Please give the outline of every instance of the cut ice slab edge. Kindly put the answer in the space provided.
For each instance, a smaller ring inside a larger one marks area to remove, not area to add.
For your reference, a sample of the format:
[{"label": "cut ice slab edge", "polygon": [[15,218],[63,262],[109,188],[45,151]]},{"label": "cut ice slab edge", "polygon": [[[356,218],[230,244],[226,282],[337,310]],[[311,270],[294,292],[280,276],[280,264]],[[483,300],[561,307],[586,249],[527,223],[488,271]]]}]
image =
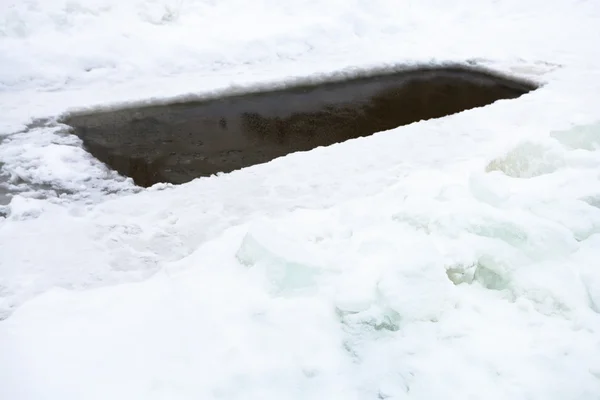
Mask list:
[{"label": "cut ice slab edge", "polygon": [[327,272],[327,264],[317,247],[308,242],[299,243],[294,237],[277,225],[264,222],[252,224],[249,230],[245,235],[239,249],[236,254],[237,259],[244,265],[259,268],[264,268],[269,280],[275,285],[274,289],[278,291],[299,290],[315,287],[317,275]]},{"label": "cut ice slab edge", "polygon": [[[541,85],[547,83],[545,76],[562,67],[541,61],[517,60],[503,61],[483,59],[432,59],[428,60],[418,59],[406,59],[401,62],[364,62],[350,67],[345,63],[335,63],[322,66],[312,64],[308,75],[303,64],[282,62],[279,68],[264,71],[243,69],[238,72],[233,67],[230,73],[210,74],[186,74],[173,77],[156,77],[138,81],[114,84],[107,88],[105,84],[95,85],[81,89],[66,88],[62,90],[35,94],[41,100],[33,104],[28,100],[32,94],[23,91],[23,100],[28,102],[29,109],[28,116],[24,121],[21,117],[12,128],[0,129],[0,136],[10,134],[25,129],[27,125],[46,119],[52,121],[67,113],[91,112],[99,110],[110,110],[126,107],[133,107],[181,102],[259,91],[278,89],[300,84],[317,84],[332,80],[342,80],[350,78],[422,67],[437,67],[452,66],[470,68],[512,79],[518,79]],[[14,101],[19,100],[18,93],[5,93]]]},{"label": "cut ice slab edge", "polygon": [[542,77],[560,67],[559,66],[529,62],[509,63],[487,60],[467,60],[461,61],[440,59],[424,62],[420,60],[405,60],[401,63],[373,64],[368,64],[337,69],[328,68],[308,74],[301,73],[295,74],[284,68],[281,72],[271,71],[267,74],[259,74],[249,81],[243,76],[229,76],[226,81],[221,78],[211,78],[208,82],[204,82],[208,77],[199,77],[201,83],[201,89],[194,93],[189,91],[190,85],[188,81],[185,90],[176,90],[181,93],[163,94],[141,98],[139,92],[134,92],[139,99],[119,100],[114,98],[95,105],[81,106],[81,102],[65,111],[71,113],[86,113],[94,111],[105,111],[114,110],[125,107],[138,107],[152,105],[163,105],[175,102],[186,102],[212,99],[225,96],[229,96],[273,90],[279,90],[294,86],[309,85],[316,85],[329,82],[343,81],[353,78],[369,77],[384,74],[400,72],[404,70],[446,68],[465,68],[507,79],[518,80],[537,85],[547,83]]}]

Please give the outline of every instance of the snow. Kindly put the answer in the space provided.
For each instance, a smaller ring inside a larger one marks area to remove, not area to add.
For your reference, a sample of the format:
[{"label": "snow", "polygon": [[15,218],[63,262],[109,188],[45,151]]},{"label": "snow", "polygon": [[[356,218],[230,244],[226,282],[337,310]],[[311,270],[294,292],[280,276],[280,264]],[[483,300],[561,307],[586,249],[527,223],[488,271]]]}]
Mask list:
[{"label": "snow", "polygon": [[[600,108],[600,6],[593,1],[370,1],[203,1],[31,0],[2,3],[0,16],[0,312],[0,399],[312,399],[329,398],[362,399],[597,399],[600,395]],[[173,97],[284,83],[303,77],[319,80],[326,74],[402,64],[446,62],[473,63],[540,82],[543,87],[520,98],[282,158],[233,173],[199,179],[181,186],[159,185],[143,191],[97,162],[53,118],[69,110],[134,101],[162,101]]]}]

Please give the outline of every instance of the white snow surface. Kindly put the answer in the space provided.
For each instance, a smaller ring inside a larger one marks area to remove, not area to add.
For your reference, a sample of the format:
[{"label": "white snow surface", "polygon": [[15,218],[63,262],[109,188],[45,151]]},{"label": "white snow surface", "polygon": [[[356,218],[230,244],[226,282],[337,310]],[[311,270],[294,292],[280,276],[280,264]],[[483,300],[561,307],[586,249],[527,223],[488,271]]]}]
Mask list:
[{"label": "white snow surface", "polygon": [[[600,399],[600,45],[600,2],[568,0],[418,0],[197,0],[1,0],[0,13],[0,208],[0,293],[0,398],[13,400],[66,399],[520,399]],[[233,173],[199,179],[181,186],[159,185],[142,191],[95,160],[59,125],[34,122],[72,109],[132,101],[149,101],[256,85],[282,84],[291,79],[393,64],[437,63],[446,61],[471,62],[538,81],[544,86],[524,96],[435,120],[425,121],[313,151],[294,154]],[[8,198],[2,188],[19,194]]]}]

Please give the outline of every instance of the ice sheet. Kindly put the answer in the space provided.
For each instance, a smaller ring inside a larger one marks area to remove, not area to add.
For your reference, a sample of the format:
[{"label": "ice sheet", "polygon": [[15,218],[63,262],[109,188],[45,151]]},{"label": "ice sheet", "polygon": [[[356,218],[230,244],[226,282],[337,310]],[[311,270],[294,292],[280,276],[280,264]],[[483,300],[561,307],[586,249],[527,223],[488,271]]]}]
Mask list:
[{"label": "ice sheet", "polygon": [[[0,318],[0,399],[200,398],[245,399],[385,398],[594,399],[600,397],[600,164],[598,112],[600,108],[600,7],[593,1],[367,1],[214,1],[43,1],[3,2],[0,27],[0,159],[7,182],[18,192],[0,220]],[[58,126],[36,125],[34,119],[54,116],[73,108],[186,95],[239,86],[280,83],[292,78],[387,64],[448,61],[476,63],[539,80],[546,86],[521,98],[283,158],[231,174],[200,179],[179,187],[161,186],[140,192],[95,161]]]}]

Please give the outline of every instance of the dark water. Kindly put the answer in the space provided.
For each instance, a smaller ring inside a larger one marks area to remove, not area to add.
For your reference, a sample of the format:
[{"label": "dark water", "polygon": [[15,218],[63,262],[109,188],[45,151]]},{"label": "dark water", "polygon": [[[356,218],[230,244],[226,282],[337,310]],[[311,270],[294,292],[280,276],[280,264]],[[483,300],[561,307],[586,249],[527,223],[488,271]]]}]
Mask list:
[{"label": "dark water", "polygon": [[123,175],[132,177],[137,185],[150,186],[158,182],[181,183],[220,172],[227,172],[268,161],[293,152],[309,150],[319,146],[325,146],[422,120],[440,117],[492,103],[497,100],[515,98],[536,88],[532,83],[512,80],[485,72],[456,67],[407,70],[342,81],[298,86],[285,89],[238,95],[209,100],[90,113],[69,115],[64,120],[83,141],[86,148],[90,153]]}]

